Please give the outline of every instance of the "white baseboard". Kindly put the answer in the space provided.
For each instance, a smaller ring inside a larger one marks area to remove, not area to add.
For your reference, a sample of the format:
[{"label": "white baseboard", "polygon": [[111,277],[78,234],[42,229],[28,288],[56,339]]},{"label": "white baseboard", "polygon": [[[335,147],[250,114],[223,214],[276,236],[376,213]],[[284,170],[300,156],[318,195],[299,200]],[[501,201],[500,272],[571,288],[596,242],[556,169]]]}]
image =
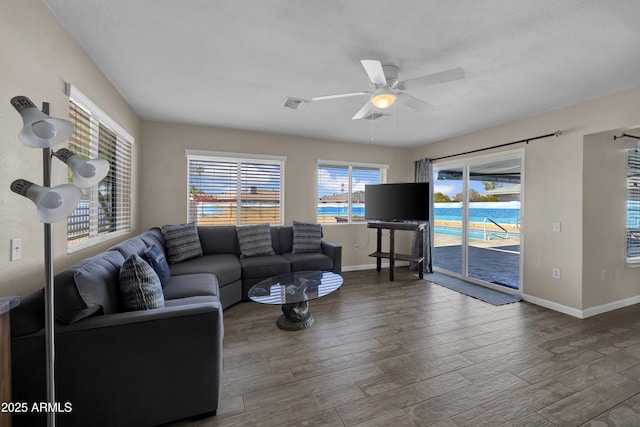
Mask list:
[{"label": "white baseboard", "polygon": [[575,317],[583,319],[632,305],[640,303],[640,296],[636,296],[629,298],[593,307],[588,308],[584,310],[580,310],[551,301],[525,294],[522,295],[523,300]]},{"label": "white baseboard", "polygon": [[521,295],[522,299],[528,302],[556,311],[582,319],[585,317],[583,311],[564,305],[551,301],[522,293]]},{"label": "white baseboard", "polygon": [[632,297],[593,307],[588,308],[583,311],[585,318],[611,311],[622,308],[632,305],[640,303],[640,295]]}]

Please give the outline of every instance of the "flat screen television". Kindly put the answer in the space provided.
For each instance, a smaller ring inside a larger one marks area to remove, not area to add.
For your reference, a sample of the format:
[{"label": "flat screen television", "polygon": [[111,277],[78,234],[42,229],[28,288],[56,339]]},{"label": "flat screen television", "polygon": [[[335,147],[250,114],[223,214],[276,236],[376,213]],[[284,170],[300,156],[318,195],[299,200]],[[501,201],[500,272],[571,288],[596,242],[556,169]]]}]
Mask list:
[{"label": "flat screen television", "polygon": [[365,216],[366,220],[388,221],[429,221],[429,183],[393,183],[389,184],[365,185]]}]

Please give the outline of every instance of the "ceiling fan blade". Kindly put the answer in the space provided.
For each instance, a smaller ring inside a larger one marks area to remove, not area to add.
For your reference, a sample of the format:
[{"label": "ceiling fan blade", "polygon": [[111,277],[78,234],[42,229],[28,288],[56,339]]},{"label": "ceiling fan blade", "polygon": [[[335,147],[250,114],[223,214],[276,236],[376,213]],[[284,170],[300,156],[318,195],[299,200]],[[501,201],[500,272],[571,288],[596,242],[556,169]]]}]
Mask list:
[{"label": "ceiling fan blade", "polygon": [[465,76],[465,72],[461,67],[456,68],[436,73],[409,79],[400,83],[405,89],[413,88],[428,85],[432,85],[463,79]]},{"label": "ceiling fan blade", "polygon": [[427,111],[433,107],[433,105],[426,102],[422,100],[402,92],[397,94],[397,100],[403,104],[415,110],[423,112],[423,111]]},{"label": "ceiling fan blade", "polygon": [[360,92],[347,93],[331,95],[314,97],[310,99],[312,99],[312,101],[318,101],[332,99],[336,99],[350,97],[358,96],[367,95],[370,93],[368,92],[362,91]]},{"label": "ceiling fan blade", "polygon": [[352,120],[356,120],[361,119],[371,114],[373,110],[371,102],[367,101],[363,106],[352,118]]},{"label": "ceiling fan blade", "polygon": [[376,85],[381,85],[383,86],[387,84],[386,78],[384,72],[381,62],[377,60],[361,60],[361,63],[371,82]]}]

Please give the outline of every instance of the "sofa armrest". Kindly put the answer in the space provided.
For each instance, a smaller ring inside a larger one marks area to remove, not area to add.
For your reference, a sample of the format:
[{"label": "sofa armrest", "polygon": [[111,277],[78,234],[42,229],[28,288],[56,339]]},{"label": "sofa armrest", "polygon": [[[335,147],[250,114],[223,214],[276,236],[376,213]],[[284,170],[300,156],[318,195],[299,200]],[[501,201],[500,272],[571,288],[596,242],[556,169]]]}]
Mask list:
[{"label": "sofa armrest", "polygon": [[150,322],[195,315],[222,310],[221,304],[217,301],[210,301],[212,302],[185,305],[181,306],[166,307],[158,309],[142,310],[89,317],[79,322],[69,325],[63,325],[57,324],[56,329],[58,334],[91,329],[120,326],[141,322]]},{"label": "sofa armrest", "polygon": [[337,274],[341,274],[342,260],[342,249],[341,245],[335,244],[330,242],[322,241],[321,244],[322,253],[332,258],[333,262],[333,272]]},{"label": "sofa armrest", "polygon": [[[56,325],[55,345],[57,401],[71,403],[73,411],[57,414],[61,424],[73,426],[89,425],[122,426],[156,425],[217,410],[221,394],[223,315],[220,302],[203,303],[160,309],[92,317],[71,325]],[[44,338],[42,332],[28,337],[21,337],[13,341],[14,361],[14,398],[26,401],[45,401]],[[37,425],[38,420],[29,420],[16,416],[15,425]]]}]

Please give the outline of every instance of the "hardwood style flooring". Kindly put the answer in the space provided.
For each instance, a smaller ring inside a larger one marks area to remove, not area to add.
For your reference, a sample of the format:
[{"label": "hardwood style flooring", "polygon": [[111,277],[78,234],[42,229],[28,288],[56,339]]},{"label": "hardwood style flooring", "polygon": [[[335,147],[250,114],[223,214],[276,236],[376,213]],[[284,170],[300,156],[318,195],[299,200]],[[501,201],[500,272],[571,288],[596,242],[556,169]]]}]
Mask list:
[{"label": "hardwood style flooring", "polygon": [[475,426],[640,426],[640,304],[583,320],[523,302],[496,307],[417,278],[416,273],[397,267],[395,282],[388,282],[388,271],[345,272],[343,288],[309,304],[316,323],[308,330],[293,332],[280,331],[275,324],[281,307],[244,302],[225,311],[223,399],[216,417],[171,424],[177,426],[215,427],[220,426]]}]

